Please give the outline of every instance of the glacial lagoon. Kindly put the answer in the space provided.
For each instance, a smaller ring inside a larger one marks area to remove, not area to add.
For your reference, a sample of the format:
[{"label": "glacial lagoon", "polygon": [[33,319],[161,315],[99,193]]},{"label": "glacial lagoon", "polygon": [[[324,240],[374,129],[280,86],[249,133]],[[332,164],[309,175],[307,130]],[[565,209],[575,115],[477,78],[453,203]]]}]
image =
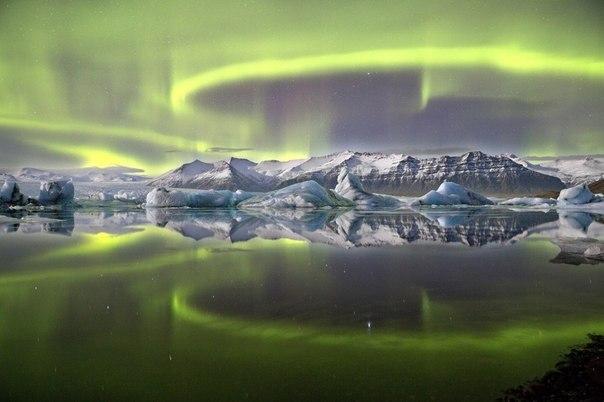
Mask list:
[{"label": "glacial lagoon", "polygon": [[545,373],[571,345],[584,342],[588,332],[604,333],[604,265],[587,251],[604,245],[604,215],[592,212],[501,208],[434,208],[392,211],[316,210],[247,211],[241,210],[144,209],[119,205],[59,211],[3,213],[0,217],[0,384],[2,400],[121,400],[131,398],[153,400],[197,399],[208,400],[312,400],[317,397],[334,400],[397,400],[480,401],[496,399],[505,390]]}]

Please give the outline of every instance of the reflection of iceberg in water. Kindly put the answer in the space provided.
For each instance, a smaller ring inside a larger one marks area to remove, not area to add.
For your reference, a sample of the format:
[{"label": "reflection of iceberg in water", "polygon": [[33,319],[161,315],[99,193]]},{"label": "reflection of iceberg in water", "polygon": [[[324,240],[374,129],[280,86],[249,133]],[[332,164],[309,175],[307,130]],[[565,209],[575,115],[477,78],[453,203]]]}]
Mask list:
[{"label": "reflection of iceberg in water", "polygon": [[73,209],[65,209],[56,211],[45,211],[37,212],[33,214],[22,210],[5,212],[1,215],[0,224],[0,232],[41,233],[50,233],[70,236],[75,228],[74,213]]},{"label": "reflection of iceberg in water", "polygon": [[245,241],[257,237],[268,239],[294,239],[345,247],[370,247],[407,244],[417,242],[456,243],[472,246],[480,246],[492,243],[504,243],[533,226],[556,220],[558,215],[554,212],[538,212],[532,211],[518,212],[500,211],[496,213],[485,210],[434,212],[423,214],[413,212],[369,213],[354,211],[341,212],[333,211],[287,211],[252,213],[245,211],[216,211],[199,213],[185,212],[178,210],[149,210],[146,217],[154,224],[171,229],[196,240],[207,238],[214,238],[232,241]]},{"label": "reflection of iceberg in water", "polygon": [[114,211],[76,211],[70,210],[30,213],[23,211],[16,211],[0,216],[0,233],[55,233],[69,235],[74,231],[86,233],[124,233],[140,230],[142,226],[150,223],[179,233],[194,240],[213,239],[234,242],[248,241],[254,238],[298,240],[347,248],[393,246],[408,244],[456,244],[476,247],[491,244],[510,244],[533,235],[548,238],[563,250],[553,262],[586,263],[596,263],[602,260],[604,229],[602,215],[584,212],[494,209],[454,209],[387,211],[323,210],[251,210],[222,209],[216,210],[160,209]]},{"label": "reflection of iceberg in water", "polygon": [[602,215],[583,212],[571,212],[559,212],[559,220],[536,226],[519,235],[517,238],[525,238],[531,235],[539,235],[547,238],[561,249],[560,253],[550,261],[556,263],[565,263],[577,265],[582,264],[595,264],[604,261],[604,221]]},{"label": "reflection of iceberg in water", "polygon": [[[297,210],[285,210],[273,211],[272,215],[239,210],[189,211],[164,209],[146,210],[147,218],[153,224],[173,230],[180,233],[184,236],[198,240],[209,238],[232,241],[246,241],[256,237],[271,239],[287,238],[304,239],[304,237],[297,232],[308,233],[319,231],[326,226],[330,219],[335,216],[335,212],[320,211],[304,212]],[[293,228],[288,228],[288,221]]]},{"label": "reflection of iceberg in water", "polygon": [[10,216],[0,215],[0,233],[12,233],[18,231],[20,224],[20,220],[12,217]]},{"label": "reflection of iceberg in water", "polygon": [[76,231],[88,233],[110,233],[114,234],[123,233],[128,233],[139,230],[142,225],[149,224],[145,215],[139,211],[109,211],[99,211],[79,212],[75,214]]}]

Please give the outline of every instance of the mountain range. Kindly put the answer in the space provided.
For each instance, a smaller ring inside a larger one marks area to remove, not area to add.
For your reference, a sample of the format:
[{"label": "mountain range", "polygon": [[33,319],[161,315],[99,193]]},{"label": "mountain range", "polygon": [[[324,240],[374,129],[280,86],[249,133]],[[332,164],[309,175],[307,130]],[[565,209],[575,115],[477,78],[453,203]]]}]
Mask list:
[{"label": "mountain range", "polygon": [[516,162],[532,170],[548,175],[554,176],[559,178],[566,184],[572,186],[585,182],[590,183],[604,179],[604,158],[589,156],[581,156],[565,158],[554,158],[535,161],[520,158],[513,154],[508,156]]},{"label": "mountain range", "polygon": [[504,196],[546,194],[556,194],[563,188],[585,182],[593,183],[604,178],[604,158],[600,156],[583,156],[556,158],[522,158],[512,154],[488,155],[479,151],[468,152],[458,156],[423,157],[419,158],[399,153],[363,152],[344,151],[326,155],[287,161],[268,160],[257,163],[249,160],[235,157],[212,163],[195,160],[155,178],[144,177],[140,169],[118,166],[104,168],[92,167],[69,169],[43,169],[28,167],[16,171],[0,170],[0,180],[9,179],[26,182],[71,179],[75,182],[107,182],[111,183],[146,182],[152,186],[201,189],[238,190],[266,192],[307,180],[314,180],[325,187],[332,188],[336,186],[338,174],[344,169],[356,175],[367,192],[396,195],[418,196],[436,188],[445,180],[452,181],[478,192],[493,196]]},{"label": "mountain range", "polygon": [[267,191],[275,188],[277,182],[274,177],[266,175],[254,169],[259,165],[249,160],[234,157],[227,160],[210,163],[206,163],[198,160],[185,164],[178,168],[150,181],[149,185],[158,186],[188,188],[226,190]]},{"label": "mountain range", "polygon": [[26,182],[54,181],[71,179],[75,182],[138,182],[148,180],[148,177],[141,175],[144,170],[134,168],[119,166],[113,166],[104,168],[94,167],[90,167],[67,169],[55,169],[51,170],[29,167],[25,167],[11,174],[16,180]]},{"label": "mountain range", "polygon": [[477,191],[492,195],[523,195],[560,190],[566,186],[559,177],[541,172],[524,165],[512,156],[502,155],[488,155],[479,151],[468,152],[459,156],[446,156],[419,159],[408,155],[344,151],[327,155],[298,160],[284,161],[269,160],[257,163],[244,159],[234,158],[210,164],[198,160],[188,163],[149,182],[152,186],[159,186],[204,189],[220,189],[254,191],[266,191],[276,189],[307,180],[314,180],[328,188],[335,188],[338,175],[343,168],[357,176],[366,190],[375,193],[412,196],[420,195],[439,186],[445,180],[452,181]]}]

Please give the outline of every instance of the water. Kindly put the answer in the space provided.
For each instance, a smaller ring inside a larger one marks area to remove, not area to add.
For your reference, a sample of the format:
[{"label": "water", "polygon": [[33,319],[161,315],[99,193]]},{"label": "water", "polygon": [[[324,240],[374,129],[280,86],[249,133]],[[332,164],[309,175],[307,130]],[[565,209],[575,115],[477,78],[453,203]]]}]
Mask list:
[{"label": "water", "polygon": [[465,209],[359,213],[352,211],[253,211],[144,210],[112,206],[72,211],[0,215],[0,349],[0,396],[5,400],[121,400],[125,399],[286,400],[492,400],[507,389],[548,371],[569,346],[584,341],[588,332],[604,333],[604,265],[584,256],[584,250],[603,245],[603,216],[593,213],[469,208]]}]

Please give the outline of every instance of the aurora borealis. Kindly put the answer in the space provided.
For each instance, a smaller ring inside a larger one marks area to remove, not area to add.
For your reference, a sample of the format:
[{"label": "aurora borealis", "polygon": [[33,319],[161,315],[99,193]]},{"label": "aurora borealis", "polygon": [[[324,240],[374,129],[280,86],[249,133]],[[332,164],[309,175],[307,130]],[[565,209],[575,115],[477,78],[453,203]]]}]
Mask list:
[{"label": "aurora borealis", "polygon": [[512,152],[536,156],[604,153],[604,27],[604,6],[598,1],[474,1],[340,2],[226,1],[218,2],[170,1],[92,1],[3,1],[0,8],[0,167],[107,165],[119,164],[144,168],[152,175],[197,157],[209,161],[234,154],[256,160],[269,158],[290,159],[345,149],[410,151],[419,149],[476,148],[489,152]]}]

